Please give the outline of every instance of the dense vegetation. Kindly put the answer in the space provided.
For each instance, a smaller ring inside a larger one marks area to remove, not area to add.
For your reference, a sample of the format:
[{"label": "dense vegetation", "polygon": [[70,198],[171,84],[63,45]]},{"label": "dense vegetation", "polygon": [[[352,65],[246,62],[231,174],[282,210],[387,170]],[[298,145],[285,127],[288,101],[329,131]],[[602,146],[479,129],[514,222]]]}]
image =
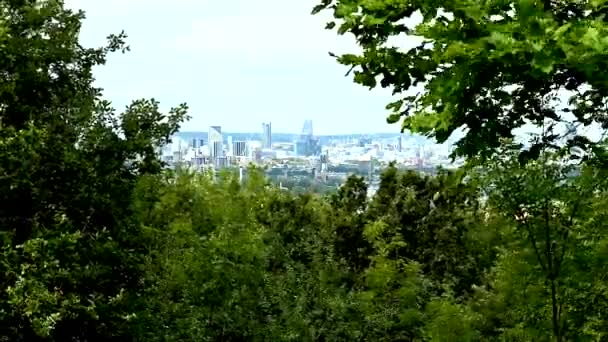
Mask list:
[{"label": "dense vegetation", "polygon": [[[108,53],[127,50],[123,34],[109,36],[108,46],[92,50],[77,44],[82,15],[65,9],[61,0],[0,0],[0,310],[0,340],[5,341],[449,341],[604,341],[608,335],[608,281],[604,267],[608,261],[608,181],[603,139],[591,141],[574,129],[556,133],[567,112],[550,100],[563,88],[573,94],[567,108],[577,124],[603,126],[606,119],[606,7],[603,1],[445,2],[425,2],[362,0],[325,0],[315,11],[333,7],[341,33],[352,32],[365,50],[363,56],[341,55],[340,62],[356,67],[356,81],[373,87],[378,76],[399,95],[419,81],[427,88],[423,96],[407,99],[414,111],[402,113],[401,103],[391,106],[404,121],[405,128],[435,136],[440,142],[457,128],[468,127],[455,153],[469,157],[465,169],[428,176],[398,170],[393,164],[383,170],[377,194],[368,199],[365,179],[353,175],[333,195],[298,194],[277,189],[254,167],[242,182],[231,171],[216,175],[164,170],[155,153],[187,118],[185,104],[162,114],[155,100],[137,100],[117,114],[93,85],[92,67],[103,64]],[[407,53],[385,45],[388,37],[400,33],[417,33],[428,41]],[[512,141],[514,129],[527,123],[543,128],[525,147]],[[414,30],[399,21],[419,11],[424,21]]]}]

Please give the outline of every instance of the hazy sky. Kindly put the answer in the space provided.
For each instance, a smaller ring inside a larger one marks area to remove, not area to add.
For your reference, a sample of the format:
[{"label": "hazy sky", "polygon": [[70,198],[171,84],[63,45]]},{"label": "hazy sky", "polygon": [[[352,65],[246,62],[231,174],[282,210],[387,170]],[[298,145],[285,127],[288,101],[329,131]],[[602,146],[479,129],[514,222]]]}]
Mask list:
[{"label": "hazy sky", "polygon": [[193,118],[183,126],[183,130],[207,130],[209,125],[221,125],[223,130],[236,132],[261,130],[261,123],[271,121],[275,132],[300,132],[304,119],[313,119],[315,134],[370,132],[398,132],[399,125],[387,125],[385,105],[392,98],[387,90],[379,89],[371,91],[353,83],[351,77],[344,77],[347,68],[338,64],[327,52],[356,52],[357,48],[351,37],[324,30],[324,26],[327,16],[311,16],[310,11],[318,0],[167,0],[67,0],[69,7],[83,9],[87,16],[81,35],[83,46],[100,46],[109,33],[117,33],[124,29],[129,36],[131,51],[125,55],[117,54],[110,58],[108,64],[96,72],[98,84],[105,89],[105,95],[120,110],[133,99],[144,97],[155,97],[165,108],[187,101]]}]

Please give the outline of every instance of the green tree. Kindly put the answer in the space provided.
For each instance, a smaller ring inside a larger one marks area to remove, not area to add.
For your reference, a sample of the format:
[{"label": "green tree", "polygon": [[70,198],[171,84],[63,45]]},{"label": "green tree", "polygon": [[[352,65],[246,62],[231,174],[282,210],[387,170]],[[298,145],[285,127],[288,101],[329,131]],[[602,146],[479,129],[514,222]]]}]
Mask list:
[{"label": "green tree", "polygon": [[336,234],[335,241],[335,249],[338,256],[343,257],[356,270],[360,271],[369,265],[369,261],[371,249],[370,243],[364,238],[363,233],[364,227],[366,223],[367,197],[368,188],[363,178],[352,175],[347,180],[344,185],[340,187],[337,194],[333,195],[330,200],[333,211],[332,220]]},{"label": "green tree", "polygon": [[[604,1],[491,1],[481,2],[461,1],[439,2],[368,0],[321,0],[312,13],[332,9],[335,20],[326,25],[330,29],[336,28],[339,34],[352,33],[363,51],[359,54],[345,54],[337,57],[338,61],[354,70],[354,82],[369,87],[390,87],[399,99],[386,107],[392,112],[387,121],[396,122],[402,119],[402,128],[436,138],[440,142],[444,142],[458,129],[464,129],[465,135],[458,142],[455,154],[490,156],[501,144],[501,138],[513,138],[514,130],[528,124],[543,130],[542,137],[530,137],[530,157],[537,157],[541,148],[560,145],[566,138],[568,145],[590,146],[592,142],[575,132],[565,137],[560,125],[570,121],[570,128],[595,124],[607,129],[608,121],[603,109],[608,95],[606,84],[608,77],[608,41],[602,38],[608,33],[608,25],[603,18],[608,7]],[[419,44],[407,50],[399,47],[407,37],[418,37]],[[424,90],[415,95],[410,91],[421,85]],[[420,16],[422,21],[416,22],[415,16]]]},{"label": "green tree", "polygon": [[402,259],[419,262],[422,273],[432,279],[437,289],[451,288],[459,296],[467,292],[473,284],[478,283],[485,267],[489,266],[491,257],[485,253],[480,253],[475,245],[480,239],[476,239],[472,233],[477,231],[476,227],[481,216],[477,211],[477,193],[474,186],[463,181],[462,175],[443,171],[436,176],[423,176],[412,171],[399,172],[393,164],[382,172],[380,186],[369,206],[365,216],[368,222],[382,221],[389,226],[383,233],[391,236],[401,247],[395,248],[390,256],[394,259]]},{"label": "green tree", "polygon": [[[604,203],[603,196],[606,186],[604,172],[593,167],[563,164],[556,155],[544,154],[536,161],[521,166],[514,153],[505,152],[510,158],[497,158],[490,168],[489,182],[487,186],[490,205],[496,207],[505,219],[505,230],[512,228],[512,239],[508,249],[503,249],[491,279],[497,295],[494,307],[505,311],[501,318],[504,330],[514,336],[531,339],[544,339],[551,335],[558,341],[599,336],[595,330],[584,331],[581,327],[592,323],[576,308],[597,289],[606,285],[603,279],[589,274],[598,260],[601,260],[601,238],[607,227],[595,218],[605,215],[605,209],[599,209],[598,203]],[[605,304],[600,304],[594,311],[603,310]],[[508,319],[507,311],[513,318]]]},{"label": "green tree", "polygon": [[137,223],[132,218],[131,194],[140,175],[161,171],[161,164],[156,157],[156,148],[165,143],[187,116],[184,104],[166,115],[159,112],[157,101],[139,99],[118,115],[101,96],[101,90],[93,86],[92,68],[105,63],[107,53],[126,50],[124,34],[108,36],[108,46],[100,48],[84,48],[78,44],[78,35],[84,14],[65,9],[61,0],[41,1],[25,0],[0,2],[0,105],[0,227],[3,243],[1,256],[2,272],[0,298],[0,338],[13,341],[123,339],[129,334],[129,322],[133,317],[130,307],[138,290],[144,246]]},{"label": "green tree", "polygon": [[[255,207],[262,203],[267,193],[259,188],[254,194],[245,189],[258,186],[253,184],[240,185],[236,173],[220,174],[217,178],[210,174],[195,174],[182,169],[165,177],[147,177],[141,179],[135,202],[145,216],[152,218],[143,229],[151,236],[146,261],[145,290],[142,303],[138,308],[138,316],[133,322],[139,341],[180,341],[254,340],[265,333],[261,323],[266,312],[263,308],[267,260],[261,225],[255,221]],[[157,192],[159,200],[152,208],[152,213],[148,214],[148,192]],[[251,182],[255,182],[255,177],[249,172]]]}]

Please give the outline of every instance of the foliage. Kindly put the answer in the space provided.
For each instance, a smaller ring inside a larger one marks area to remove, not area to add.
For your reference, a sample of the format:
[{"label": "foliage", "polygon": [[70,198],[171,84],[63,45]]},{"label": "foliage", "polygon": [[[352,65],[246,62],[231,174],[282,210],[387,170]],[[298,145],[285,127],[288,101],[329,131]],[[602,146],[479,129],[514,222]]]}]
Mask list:
[{"label": "foliage", "polygon": [[[501,138],[514,138],[514,129],[537,126],[543,137],[531,137],[529,141],[534,158],[542,147],[559,146],[567,138],[567,144],[588,147],[593,143],[583,133],[565,132],[563,128],[575,128],[580,125],[608,128],[605,111],[608,89],[605,85],[608,79],[607,68],[608,41],[603,38],[608,31],[608,26],[604,19],[607,7],[605,1],[455,1],[445,2],[366,0],[321,0],[312,13],[331,9],[334,19],[326,25],[340,34],[350,33],[355,37],[363,53],[337,56],[338,62],[354,70],[354,81],[366,87],[390,87],[399,99],[386,107],[392,112],[387,121],[393,123],[402,120],[402,128],[433,137],[444,143],[457,129],[464,129],[465,135],[457,143],[455,154],[469,156],[490,156],[501,144]],[[421,89],[415,96],[412,90]]]},{"label": "foliage", "polygon": [[[440,171],[437,176],[424,176],[390,166],[383,171],[380,187],[373,198],[367,198],[367,183],[353,175],[332,197],[291,193],[267,186],[260,171],[250,170],[248,180],[241,184],[234,173],[213,180],[210,176],[179,173],[142,178],[134,203],[148,219],[141,219],[153,236],[147,267],[147,294],[135,324],[142,340],[345,340],[466,341],[576,339],[594,340],[604,336],[606,299],[604,278],[599,268],[605,259],[605,178],[602,171],[589,165],[572,174],[569,168],[541,161],[520,166],[516,151],[479,169],[469,170],[466,178],[461,172]],[[542,203],[550,198],[549,253],[544,249],[547,229]],[[522,205],[527,210],[526,222],[520,219]],[[148,205],[151,193],[155,195],[155,205]],[[554,321],[553,308],[557,306],[559,315]]]},{"label": "foliage", "polygon": [[[472,128],[460,143],[460,153],[484,157],[470,160],[466,168],[424,175],[390,166],[381,171],[379,188],[371,197],[366,179],[353,175],[332,194],[319,194],[321,187],[287,191],[277,188],[260,170],[252,167],[241,180],[233,169],[211,174],[164,169],[156,154],[187,117],[185,104],[164,115],[155,100],[137,100],[118,114],[93,86],[92,67],[103,64],[108,53],[125,49],[124,34],[109,37],[108,47],[87,50],[76,42],[83,14],[66,10],[60,0],[40,1],[0,1],[0,240],[0,341],[359,341],[602,341],[608,336],[608,286],[605,269],[608,258],[608,179],[604,146],[597,145],[588,158],[574,161],[546,146],[556,138],[543,118],[554,117],[545,100],[559,87],[588,88],[573,99],[574,115],[584,123],[603,122],[599,102],[603,101],[603,40],[593,35],[603,32],[603,3],[536,2],[498,3],[442,3],[411,3],[404,1],[326,1],[320,8],[334,6],[342,31],[355,33],[364,48],[364,57],[342,56],[341,62],[362,66],[356,80],[370,85],[378,72],[401,91],[409,87],[410,78],[426,82],[427,92],[414,101],[435,111],[431,114],[420,111],[405,120],[406,127],[444,139],[460,124]],[[419,9],[425,18],[415,32],[433,41],[404,54],[381,46],[387,37],[406,27],[396,22]],[[548,128],[523,164],[521,149],[503,142],[524,119]],[[589,95],[594,101],[576,102]],[[517,86],[507,94],[503,86]]]},{"label": "foliage", "polygon": [[140,266],[144,244],[132,215],[130,195],[140,175],[161,171],[161,167],[154,148],[167,142],[185,116],[185,104],[165,115],[158,112],[158,103],[153,100],[137,100],[121,114],[115,114],[109,103],[101,99],[101,91],[93,86],[92,67],[104,63],[108,53],[125,49],[124,34],[108,36],[108,46],[100,48],[84,48],[76,42],[83,14],[64,9],[62,1],[2,1],[0,5],[2,29],[0,52],[2,78],[0,84],[0,221],[3,244],[0,260],[2,271],[0,298],[0,339],[13,341],[107,339],[127,337],[132,314],[128,306],[139,287],[139,278],[143,270]]},{"label": "foliage", "polygon": [[[399,257],[414,254],[402,240],[410,242],[411,237],[398,235],[385,222],[392,213],[385,209],[381,218],[372,216],[378,208],[368,205],[366,183],[355,175],[333,196],[298,195],[263,186],[255,170],[249,170],[250,179],[243,184],[235,184],[236,174],[213,182],[209,176],[179,172],[166,178],[156,176],[142,180],[134,202],[145,214],[155,240],[153,253],[148,260],[148,293],[137,324],[144,340],[179,340],[188,337],[198,340],[317,340],[321,339],[408,340],[423,338],[425,317],[432,317],[435,324],[449,317],[448,307],[440,305],[427,311],[426,307],[440,300],[436,295],[438,287],[450,292],[452,278],[431,267],[432,259]],[[156,193],[157,203],[152,209],[147,204],[151,192]],[[437,249],[435,239],[421,242]],[[406,172],[404,178],[419,178]],[[203,220],[205,228],[194,229]],[[379,192],[388,191],[384,182]],[[435,196],[439,206],[445,203]],[[167,327],[160,333],[155,327]],[[465,241],[473,236],[464,234]],[[456,196],[453,202],[465,198]],[[420,177],[421,187],[426,183]]]},{"label": "foliage", "polygon": [[309,193],[326,194],[331,194],[335,193],[343,181],[342,179],[327,179],[321,180],[310,177],[310,175],[300,176],[293,176],[291,175],[278,177],[267,174],[274,184],[278,185],[291,192],[301,194]]},{"label": "foliage", "polygon": [[386,233],[393,236],[394,242],[402,247],[394,250],[392,257],[413,260],[422,263],[424,272],[442,286],[450,284],[459,296],[469,290],[472,284],[478,283],[479,279],[475,276],[484,261],[474,257],[473,246],[467,240],[475,221],[481,219],[476,211],[477,197],[473,187],[461,181],[461,175],[442,171],[437,177],[421,176],[412,171],[407,171],[400,175],[394,165],[390,165],[384,172],[381,178],[380,188],[370,204],[368,212],[368,220],[372,222],[384,221],[391,229]]},{"label": "foliage", "polygon": [[[587,296],[578,290],[604,286],[603,280],[588,274],[598,257],[597,250],[605,225],[598,222],[596,218],[605,215],[605,209],[597,206],[605,201],[603,197],[606,187],[603,171],[587,166],[575,167],[560,160],[557,155],[546,153],[538,160],[521,167],[516,158],[497,160],[489,167],[488,182],[490,201],[513,226],[516,245],[503,252],[504,258],[497,264],[495,285],[502,291],[512,291],[503,288],[506,280],[520,289],[507,300],[511,301],[518,296],[517,292],[536,294],[512,302],[512,306],[525,305],[518,309],[525,315],[515,320],[518,325],[511,327],[529,338],[537,339],[552,334],[558,341],[579,338],[598,338],[602,334],[595,331],[579,329],[588,322],[579,315],[576,302]],[[513,269],[520,269],[519,276],[511,274]]]}]

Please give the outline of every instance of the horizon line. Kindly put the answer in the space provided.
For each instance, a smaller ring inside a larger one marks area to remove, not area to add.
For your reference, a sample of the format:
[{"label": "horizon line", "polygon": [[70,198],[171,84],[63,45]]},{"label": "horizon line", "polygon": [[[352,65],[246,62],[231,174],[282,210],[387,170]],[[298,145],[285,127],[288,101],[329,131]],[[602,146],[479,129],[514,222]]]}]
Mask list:
[{"label": "horizon line", "polygon": [[[418,134],[414,134],[410,132],[367,132],[365,133],[340,133],[318,134],[313,134],[313,136],[328,136],[351,135],[363,135],[384,134],[393,134],[395,135],[406,134],[423,137],[425,136]],[[262,134],[262,132],[250,131],[225,131],[221,134],[227,133],[236,134]],[[191,130],[187,131],[180,131],[174,134],[179,134],[198,133],[209,133],[203,130],[199,131],[194,131]],[[271,132],[271,134],[282,134],[301,135],[301,132]]]}]

